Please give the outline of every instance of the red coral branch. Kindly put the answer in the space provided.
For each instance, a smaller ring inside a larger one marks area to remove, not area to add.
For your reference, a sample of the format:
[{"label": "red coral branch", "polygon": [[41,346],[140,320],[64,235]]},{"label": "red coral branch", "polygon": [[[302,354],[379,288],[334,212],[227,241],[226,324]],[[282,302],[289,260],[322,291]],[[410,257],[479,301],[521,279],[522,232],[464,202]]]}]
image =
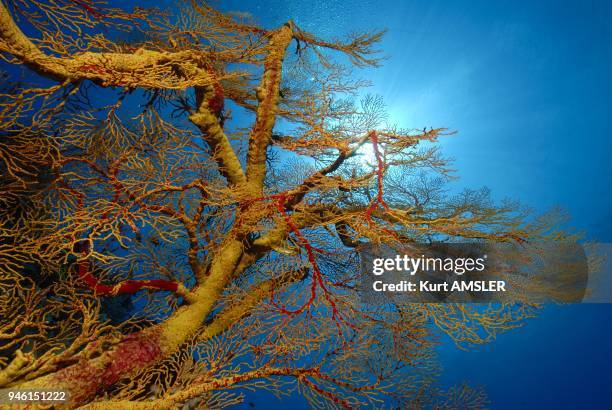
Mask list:
[{"label": "red coral branch", "polygon": [[[143,289],[154,290],[163,290],[173,292],[177,292],[178,288],[178,283],[173,281],[157,279],[151,280],[126,280],[113,285],[103,284],[89,272],[89,263],[85,258],[77,263],[77,274],[93,291],[99,295],[133,294]],[[80,246],[83,256],[87,256],[89,244],[81,245]]]},{"label": "red coral branch", "polygon": [[100,11],[95,9],[91,0],[70,0],[71,2],[84,9],[95,18],[99,19],[106,16],[104,13]]},{"label": "red coral branch", "polygon": [[326,285],[315,255],[316,251],[320,253],[325,251],[312,246],[304,236],[291,217],[286,211],[285,206],[288,199],[288,195],[284,193],[270,197],[275,200],[277,209],[287,224],[298,240],[300,247],[306,251],[309,262],[312,268],[313,275],[310,290],[310,296],[306,302],[298,308],[294,310],[287,309],[286,306],[279,306],[274,300],[274,295],[272,295],[272,303],[283,313],[289,315],[299,315],[311,307],[316,298],[318,287],[322,290],[326,301],[328,302],[332,310],[332,319],[338,328],[338,334],[342,337],[342,332],[340,324],[343,323],[351,328],[355,330],[356,326],[346,320],[342,315],[339,310],[331,292],[329,290]]},{"label": "red coral branch", "polygon": [[[377,187],[377,193],[376,198],[372,200],[365,212],[365,218],[368,224],[371,225],[375,222],[372,219],[372,214],[376,209],[381,208],[386,211],[390,211],[390,206],[384,201],[383,194],[384,196],[383,179],[386,166],[380,150],[377,131],[373,130],[369,132],[369,137],[372,144],[375,157],[377,163],[376,165]],[[382,231],[397,239],[397,233],[392,230],[385,227],[381,227]]]},{"label": "red coral branch", "polygon": [[372,200],[368,208],[366,209],[365,216],[368,223],[372,223],[371,215],[379,206],[386,210],[390,210],[383,198],[383,180],[385,165],[382,155],[379,148],[378,133],[374,130],[369,132],[369,137],[372,144],[375,157],[377,164],[376,174],[377,176],[377,194],[376,199]]},{"label": "red coral branch", "polygon": [[324,389],[320,387],[305,377],[299,379],[305,384],[318,393],[334,403],[335,404],[340,406],[348,410],[359,409],[354,406],[347,400],[345,400],[336,395],[331,392]]},{"label": "red coral branch", "polygon": [[[154,290],[162,290],[174,292],[178,291],[179,286],[178,282],[173,281],[156,279],[152,280],[126,280],[114,285],[107,285],[102,283],[89,272],[89,263],[85,258],[77,263],[77,274],[93,291],[99,295],[133,294],[143,289]],[[77,198],[77,209],[82,209],[84,201],[84,195],[80,192],[64,183],[63,186],[72,195]],[[89,242],[81,241],[75,245],[76,251],[80,251],[84,258],[89,254]],[[76,242],[76,235],[72,234],[72,240]],[[108,215],[103,215],[104,219]]]}]

